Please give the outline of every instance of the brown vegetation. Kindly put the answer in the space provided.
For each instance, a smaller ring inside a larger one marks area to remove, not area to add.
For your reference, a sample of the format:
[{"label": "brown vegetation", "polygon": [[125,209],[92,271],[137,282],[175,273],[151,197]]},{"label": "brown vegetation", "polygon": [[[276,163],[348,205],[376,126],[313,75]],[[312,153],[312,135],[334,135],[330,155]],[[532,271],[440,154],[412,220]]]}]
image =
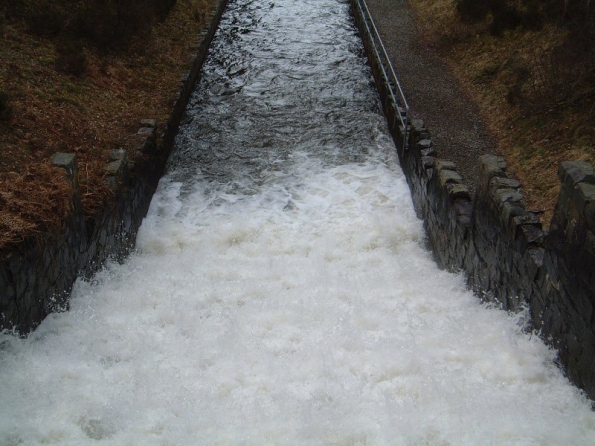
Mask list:
[{"label": "brown vegetation", "polygon": [[71,190],[63,172],[51,166],[49,161],[52,154],[59,151],[77,154],[83,205],[88,214],[97,212],[111,196],[104,182],[103,168],[112,149],[125,148],[133,155],[129,136],[136,131],[140,118],[154,118],[162,125],[167,119],[180,84],[198,44],[199,34],[209,17],[216,0],[25,0],[0,0],[0,157],[0,249],[33,234],[57,229],[67,211]]},{"label": "brown vegetation", "polygon": [[[37,233],[56,229],[67,212],[71,189],[62,171],[51,166],[48,159],[57,151],[77,153],[83,204],[88,213],[97,212],[111,196],[103,181],[103,167],[112,148],[131,149],[128,138],[135,131],[140,118],[155,118],[163,126],[202,29],[216,0],[0,0],[0,209],[0,249]],[[509,162],[511,171],[523,182],[531,208],[551,213],[558,193],[556,171],[559,161],[570,158],[595,162],[595,5],[583,0],[409,0],[428,36],[426,44],[434,45],[448,59],[464,83],[482,105],[484,116],[499,140],[500,149]]]},{"label": "brown vegetation", "polygon": [[560,161],[571,160],[595,161],[595,6],[585,0],[415,0],[409,0],[427,37],[426,44],[434,46],[450,63],[466,87],[481,105],[483,116],[498,140],[500,150],[507,160],[511,171],[523,184],[529,208],[544,212],[544,223],[548,223],[558,194],[557,168]]}]

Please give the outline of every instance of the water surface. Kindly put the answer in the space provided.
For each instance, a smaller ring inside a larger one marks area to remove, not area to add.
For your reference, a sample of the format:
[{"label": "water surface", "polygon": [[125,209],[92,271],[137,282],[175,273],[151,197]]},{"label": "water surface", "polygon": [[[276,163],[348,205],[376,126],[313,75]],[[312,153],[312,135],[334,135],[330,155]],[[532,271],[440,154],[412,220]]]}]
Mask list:
[{"label": "water surface", "polygon": [[424,247],[422,225],[413,212],[408,186],[398,165],[346,0],[234,0],[229,6],[181,128],[167,174],[162,180],[139,234],[138,249],[123,265],[111,264],[90,282],[80,281],[75,285],[70,312],[52,315],[25,341],[5,334],[0,337],[0,445],[125,445],[580,445],[595,444],[595,419],[588,402],[553,365],[554,354],[535,336],[522,333],[523,315],[513,317],[483,305],[465,288],[463,278],[439,270]]}]

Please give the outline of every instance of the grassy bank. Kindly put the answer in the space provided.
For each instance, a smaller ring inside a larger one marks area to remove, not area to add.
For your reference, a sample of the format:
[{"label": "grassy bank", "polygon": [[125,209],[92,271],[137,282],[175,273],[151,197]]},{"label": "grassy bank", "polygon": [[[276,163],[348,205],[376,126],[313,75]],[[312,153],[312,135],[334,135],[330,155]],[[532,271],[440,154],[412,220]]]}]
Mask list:
[{"label": "grassy bank", "polygon": [[480,105],[483,117],[497,139],[500,151],[508,161],[510,172],[522,182],[529,209],[542,212],[544,223],[549,223],[559,190],[556,172],[560,161],[571,160],[595,161],[595,6],[586,1],[578,0],[567,2],[560,0],[490,0],[484,1],[460,0],[409,0],[425,40],[423,44],[433,47],[448,61],[465,87]]},{"label": "grassy bank", "polygon": [[136,132],[140,118],[154,118],[162,127],[167,119],[183,76],[198,45],[198,38],[217,0],[89,1],[58,0],[38,3],[32,0],[0,0],[0,165],[0,248],[6,249],[28,236],[59,229],[62,219],[68,212],[71,191],[62,171],[49,165],[50,156],[57,151],[76,153],[78,158],[83,205],[88,213],[97,212],[110,198],[110,191],[104,184],[104,167],[113,148],[125,148],[133,159],[132,135]]}]

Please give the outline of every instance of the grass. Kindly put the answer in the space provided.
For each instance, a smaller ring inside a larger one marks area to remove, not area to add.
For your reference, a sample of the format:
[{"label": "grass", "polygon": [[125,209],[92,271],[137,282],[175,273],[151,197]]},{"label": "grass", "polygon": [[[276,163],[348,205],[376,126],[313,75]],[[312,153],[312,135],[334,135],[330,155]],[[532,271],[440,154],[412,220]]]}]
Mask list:
[{"label": "grass", "polygon": [[579,160],[595,163],[595,79],[589,73],[590,68],[581,59],[591,62],[592,53],[582,56],[573,44],[572,28],[560,20],[545,20],[541,26],[531,29],[518,25],[494,35],[490,30],[490,15],[474,23],[463,23],[452,0],[409,0],[417,21],[421,27],[426,40],[425,44],[433,46],[451,66],[464,86],[480,105],[482,116],[498,142],[499,150],[507,161],[510,173],[522,182],[527,208],[542,213],[544,225],[548,226],[559,192],[559,184],[556,173],[559,163],[566,160]]},{"label": "grass", "polygon": [[155,24],[149,32],[132,38],[127,44],[125,51],[107,51],[82,40],[74,40],[75,51],[85,61],[82,73],[61,69],[59,61],[61,43],[58,36],[33,34],[26,20],[16,17],[0,19],[0,140],[0,249],[7,249],[29,236],[58,229],[68,211],[72,192],[63,172],[50,164],[50,156],[57,151],[76,153],[78,158],[83,206],[88,215],[99,212],[110,198],[110,192],[104,184],[103,168],[112,148],[128,149],[130,158],[134,156],[129,136],[136,132],[140,119],[155,118],[163,127],[171,110],[182,78],[186,72],[198,43],[199,36],[217,0],[178,0],[165,19]]}]

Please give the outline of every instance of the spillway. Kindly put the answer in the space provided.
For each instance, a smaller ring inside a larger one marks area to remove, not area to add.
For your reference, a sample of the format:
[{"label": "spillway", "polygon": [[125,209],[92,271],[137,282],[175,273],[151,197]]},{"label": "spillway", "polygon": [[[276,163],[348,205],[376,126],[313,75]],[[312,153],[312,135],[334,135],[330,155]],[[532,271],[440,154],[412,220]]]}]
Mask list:
[{"label": "spillway", "polygon": [[232,0],[224,15],[176,141],[176,147],[138,237],[137,249],[124,264],[111,263],[91,280],[76,282],[69,312],[50,315],[27,340],[5,333],[0,336],[0,445],[582,445],[595,444],[595,416],[588,401],[555,367],[555,356],[534,333],[525,333],[525,314],[512,315],[484,305],[465,288],[464,278],[438,269],[424,245],[423,228],[412,207],[409,191],[384,121],[360,41],[344,0]]}]

